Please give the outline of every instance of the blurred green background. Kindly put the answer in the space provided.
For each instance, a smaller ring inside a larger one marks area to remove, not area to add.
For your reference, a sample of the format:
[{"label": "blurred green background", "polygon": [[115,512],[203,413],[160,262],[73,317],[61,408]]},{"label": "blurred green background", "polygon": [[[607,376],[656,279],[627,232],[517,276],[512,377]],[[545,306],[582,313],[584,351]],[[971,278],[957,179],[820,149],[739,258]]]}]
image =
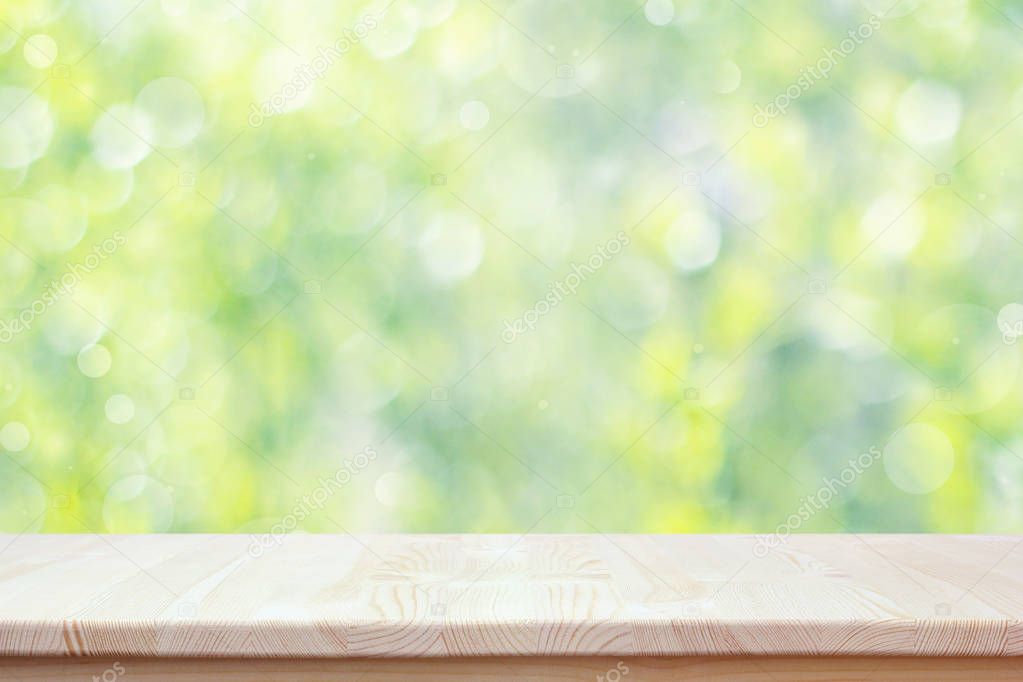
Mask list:
[{"label": "blurred green background", "polygon": [[[693,532],[860,531],[1023,532],[1019,365],[1023,315],[1021,202],[1023,122],[1023,7],[1003,0],[688,1],[406,0],[367,3],[152,0],[13,0],[0,6],[0,525],[4,532],[426,532]],[[799,516],[826,485],[829,501]],[[851,476],[848,460],[874,451]]]}]

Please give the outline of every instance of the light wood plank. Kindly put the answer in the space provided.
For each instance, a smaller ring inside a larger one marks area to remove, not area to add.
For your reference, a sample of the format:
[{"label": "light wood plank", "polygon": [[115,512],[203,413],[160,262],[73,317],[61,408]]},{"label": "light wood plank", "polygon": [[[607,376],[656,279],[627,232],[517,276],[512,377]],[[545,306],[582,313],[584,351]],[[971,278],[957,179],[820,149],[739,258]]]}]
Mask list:
[{"label": "light wood plank", "polygon": [[816,658],[776,657],[613,658],[601,657],[511,657],[502,659],[488,657],[467,659],[325,659],[321,660],[255,659],[86,659],[80,658],[0,659],[0,680],[15,682],[53,682],[90,680],[134,682],[274,682],[576,682],[670,682],[694,680],[714,682],[966,682],[1023,679],[1023,662],[1013,658],[902,658],[846,657]]},{"label": "light wood plank", "polygon": [[127,536],[26,536],[0,538],[0,592],[0,655],[75,656],[301,657],[606,656],[810,655],[1017,656],[1023,654],[1023,555],[1018,537],[796,535],[761,558],[754,536],[449,535],[289,536],[274,539],[263,552],[252,552],[253,537],[197,535]]}]

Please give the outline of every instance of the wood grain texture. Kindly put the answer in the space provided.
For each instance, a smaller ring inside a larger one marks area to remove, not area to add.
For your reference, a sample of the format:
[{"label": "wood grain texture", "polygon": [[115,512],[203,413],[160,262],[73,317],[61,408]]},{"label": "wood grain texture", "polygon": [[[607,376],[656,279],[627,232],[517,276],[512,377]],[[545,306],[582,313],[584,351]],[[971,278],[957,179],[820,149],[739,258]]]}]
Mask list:
[{"label": "wood grain texture", "polygon": [[453,659],[107,659],[78,658],[0,659],[0,680],[7,682],[58,682],[94,680],[105,682],[241,682],[671,682],[681,681],[726,682],[967,682],[1023,679],[1023,660],[1014,658],[820,657],[680,657],[676,658],[534,657],[495,658],[480,657]]},{"label": "wood grain texture", "polygon": [[280,537],[258,552],[251,536],[176,535],[148,536],[27,535],[0,537],[0,541],[0,656],[240,657],[244,658],[548,656],[1023,656],[1023,541],[1013,537],[796,535],[761,558],[755,554],[753,536],[526,535],[522,536],[295,535]]}]

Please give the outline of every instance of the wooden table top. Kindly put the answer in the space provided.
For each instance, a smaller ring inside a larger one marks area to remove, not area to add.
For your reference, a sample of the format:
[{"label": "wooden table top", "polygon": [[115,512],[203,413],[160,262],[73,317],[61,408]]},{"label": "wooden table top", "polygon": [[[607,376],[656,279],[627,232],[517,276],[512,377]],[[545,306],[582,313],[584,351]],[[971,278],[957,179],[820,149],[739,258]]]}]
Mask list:
[{"label": "wooden table top", "polygon": [[1023,537],[929,535],[799,535],[768,544],[754,536],[540,535],[295,535],[277,537],[230,535],[29,535],[0,537],[0,655],[252,657],[425,657],[507,655],[949,655],[994,656],[1023,654]]}]

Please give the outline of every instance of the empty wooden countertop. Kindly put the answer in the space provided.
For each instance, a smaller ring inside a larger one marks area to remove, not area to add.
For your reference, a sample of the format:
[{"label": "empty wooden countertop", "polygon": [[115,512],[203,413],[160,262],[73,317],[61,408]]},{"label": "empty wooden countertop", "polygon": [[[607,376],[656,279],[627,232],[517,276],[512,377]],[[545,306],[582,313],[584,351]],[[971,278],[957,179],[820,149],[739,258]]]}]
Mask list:
[{"label": "empty wooden countertop", "polygon": [[878,656],[1003,656],[1023,654],[1023,539],[1012,537],[925,535],[796,535],[784,541],[753,536],[532,535],[293,535],[279,536],[205,535],[29,535],[0,537],[0,647],[0,656],[277,657],[654,656]]}]

